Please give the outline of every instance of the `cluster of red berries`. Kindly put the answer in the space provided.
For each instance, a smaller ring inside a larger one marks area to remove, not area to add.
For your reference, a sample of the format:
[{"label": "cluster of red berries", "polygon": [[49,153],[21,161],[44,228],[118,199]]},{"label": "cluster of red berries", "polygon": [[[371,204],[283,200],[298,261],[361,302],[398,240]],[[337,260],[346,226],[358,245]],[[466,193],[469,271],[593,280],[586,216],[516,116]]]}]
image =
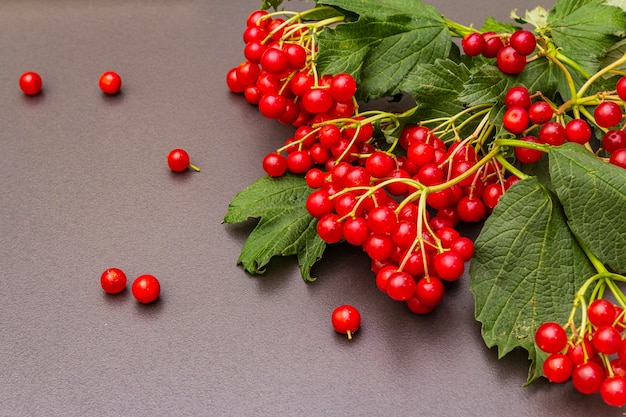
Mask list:
[{"label": "cluster of red berries", "polygon": [[543,365],[543,373],[551,382],[562,383],[571,380],[575,389],[584,394],[600,393],[604,401],[610,405],[620,407],[626,404],[626,340],[623,336],[626,324],[622,308],[605,299],[597,299],[587,306],[587,319],[589,323],[586,327],[584,335],[576,334],[569,338],[564,327],[554,322],[543,323],[536,331],[535,342],[540,350],[549,354]]},{"label": "cluster of red berries", "polygon": [[[23,93],[30,96],[39,94],[43,86],[43,81],[41,77],[37,72],[27,71],[21,75],[18,82],[19,86]],[[98,85],[103,92],[111,95],[116,94],[120,91],[122,84],[121,77],[116,72],[110,71],[105,71],[100,77],[98,81]]]},{"label": "cluster of red berries", "polygon": [[[500,197],[517,179],[514,175],[504,179],[499,165],[492,161],[478,169],[474,169],[479,159],[474,147],[467,143],[455,142],[448,147],[426,126],[408,125],[403,129],[398,142],[406,151],[406,156],[399,156],[374,148],[365,153],[351,152],[352,162],[330,160],[324,166],[311,168],[305,176],[308,186],[315,190],[307,198],[306,207],[310,215],[318,219],[317,230],[321,238],[328,243],[343,241],[362,247],[371,259],[378,288],[394,300],[405,301],[412,312],[423,314],[432,311],[442,300],[445,288],[443,282],[457,280],[463,275],[465,262],[471,259],[474,249],[473,242],[460,234],[456,227],[463,222],[478,222],[495,207]],[[425,195],[422,187],[430,187]],[[420,194],[424,203],[420,208]],[[327,126],[338,127],[333,124],[321,124]]]},{"label": "cluster of red berries", "polygon": [[[505,93],[504,102],[506,109],[502,119],[504,128],[513,134],[520,136],[520,140],[527,142],[547,144],[553,146],[559,146],[567,141],[586,145],[592,137],[593,133],[592,125],[584,118],[573,118],[566,122],[561,118],[557,121],[557,110],[553,104],[539,95],[540,99],[536,101],[525,86],[516,86],[511,88]],[[617,83],[616,88],[617,100],[604,100],[595,106],[593,113],[593,123],[598,127],[606,130],[603,134],[601,141],[601,147],[608,155],[608,161],[614,165],[626,168],[626,132],[618,126],[623,122],[623,111],[618,101],[626,102],[626,77],[622,77]],[[538,161],[543,154],[540,150],[521,147],[515,147],[515,157],[522,163],[532,163]]]},{"label": "cluster of red berries", "polygon": [[274,18],[265,11],[255,11],[248,18],[243,37],[245,44],[244,51],[245,61],[228,71],[226,79],[229,89],[236,93],[243,93],[248,102],[258,106],[259,110],[265,117],[277,120],[285,124],[299,126],[310,124],[312,120],[320,121],[324,118],[348,117],[354,115],[355,105],[353,98],[356,91],[356,81],[348,74],[339,74],[333,77],[326,76],[318,77],[314,67],[313,58],[316,48],[315,44],[311,41],[310,29],[307,25],[296,21],[292,22],[279,18]]},{"label": "cluster of red berries", "polygon": [[481,55],[486,58],[495,58],[497,67],[505,74],[519,74],[525,68],[527,61],[527,57],[535,51],[537,43],[535,35],[531,31],[525,30],[518,30],[511,34],[507,33],[483,32],[472,32],[463,37],[462,42],[462,47],[465,54],[469,56],[476,56]]},{"label": "cluster of red berries", "polygon": [[[154,301],[160,296],[160,283],[158,279],[152,275],[144,274],[137,277],[133,282],[131,288],[133,295],[138,302],[146,304]],[[127,280],[126,274],[120,268],[108,268],[101,274],[100,282],[102,289],[109,294],[117,294],[121,292],[126,288]]]}]

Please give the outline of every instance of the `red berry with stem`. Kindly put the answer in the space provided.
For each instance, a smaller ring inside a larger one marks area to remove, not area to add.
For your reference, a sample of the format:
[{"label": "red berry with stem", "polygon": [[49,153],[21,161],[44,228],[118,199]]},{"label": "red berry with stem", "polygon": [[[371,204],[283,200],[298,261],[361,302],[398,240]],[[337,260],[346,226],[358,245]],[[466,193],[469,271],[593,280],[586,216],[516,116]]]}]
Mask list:
[{"label": "red berry with stem", "polygon": [[610,325],[604,325],[597,328],[597,329],[592,336],[592,344],[597,351],[604,354],[609,355],[617,353],[620,347],[622,340],[620,332]]},{"label": "red berry with stem", "polygon": [[477,56],[483,53],[486,46],[485,40],[481,34],[477,32],[473,32],[468,34],[464,36],[461,42],[464,53],[469,56]]},{"label": "red berry with stem", "polygon": [[567,141],[581,144],[585,144],[591,139],[592,133],[591,129],[587,121],[582,119],[572,119],[566,124],[565,128],[565,132]]},{"label": "red berry with stem", "polygon": [[610,157],[609,162],[614,165],[626,169],[626,148],[620,148],[613,152]]},{"label": "red berry with stem", "polygon": [[356,217],[354,218],[349,218],[344,221],[343,229],[343,236],[346,241],[351,244],[357,246],[362,246],[367,240],[370,235],[370,231],[367,226],[367,221],[362,217]]},{"label": "red berry with stem", "polygon": [[603,148],[610,154],[621,148],[626,148],[626,132],[622,130],[608,130],[603,136],[601,143]]},{"label": "red berry with stem", "polygon": [[42,86],[42,79],[40,75],[35,72],[29,71],[22,74],[19,79],[19,86],[23,93],[27,95],[34,95],[38,94],[41,90]]},{"label": "red berry with stem", "polygon": [[286,72],[289,67],[289,60],[287,54],[280,49],[271,47],[265,51],[261,57],[260,63],[262,68],[269,73],[275,75],[279,76]]},{"label": "red berry with stem", "polygon": [[514,134],[520,134],[528,127],[529,123],[529,116],[528,112],[524,109],[520,107],[512,107],[506,111],[503,117],[503,126],[510,132]]},{"label": "red berry with stem", "polygon": [[610,301],[601,298],[593,301],[587,308],[587,315],[588,319],[593,325],[597,327],[604,326],[608,326],[612,325],[615,319],[616,315],[616,311],[614,305]]},{"label": "red berry with stem", "polygon": [[389,276],[386,283],[386,291],[390,298],[397,301],[405,301],[414,296],[416,285],[415,280],[409,273],[402,271],[397,271]]},{"label": "red berry with stem", "polygon": [[566,347],[567,341],[567,335],[562,326],[554,322],[547,322],[539,326],[535,333],[535,342],[541,350],[547,353],[557,353],[562,351]]},{"label": "red berry with stem", "polygon": [[626,378],[621,376],[614,376],[605,379],[602,383],[600,393],[602,398],[606,404],[616,407],[621,407],[626,405]]},{"label": "red berry with stem", "polygon": [[554,383],[562,383],[566,381],[571,377],[573,370],[573,365],[571,359],[566,355],[558,353],[553,353],[546,358],[543,365],[543,372],[547,379]]},{"label": "red berry with stem", "polygon": [[489,58],[496,58],[499,51],[505,46],[500,36],[494,32],[486,32],[482,34],[485,41],[485,46],[482,53],[484,57]]},{"label": "red berry with stem", "polygon": [[287,160],[283,155],[273,152],[266,155],[263,160],[262,165],[265,172],[271,177],[279,177],[285,174],[287,167]]},{"label": "red berry with stem", "polygon": [[516,86],[511,88],[506,92],[504,100],[505,106],[508,108],[516,107],[520,107],[528,110],[531,105],[531,101],[530,94],[527,88],[523,86]]},{"label": "red berry with stem", "polygon": [[100,77],[99,82],[99,86],[101,90],[105,93],[110,95],[117,94],[120,90],[122,85],[122,81],[120,75],[113,71],[105,71]]},{"label": "red berry with stem", "polygon": [[198,167],[190,163],[189,154],[183,149],[177,148],[172,150],[171,150],[167,157],[167,162],[170,169],[175,172],[184,172],[187,168],[191,168],[199,173],[200,169]]},{"label": "red berry with stem", "polygon": [[538,138],[540,142],[553,146],[559,146],[565,143],[566,139],[566,132],[564,127],[560,123],[556,122],[546,122],[540,129]]},{"label": "red berry with stem", "polygon": [[426,305],[433,306],[438,305],[442,301],[445,292],[445,288],[441,280],[434,276],[430,276],[419,279],[416,284],[415,295],[419,300],[422,303]]},{"label": "red berry with stem", "polygon": [[531,122],[538,125],[544,124],[551,120],[554,114],[554,111],[550,105],[550,104],[544,101],[538,101],[533,103],[528,110],[528,114]]},{"label": "red berry with stem", "polygon": [[533,53],[536,47],[536,40],[535,36],[531,31],[527,30],[516,30],[511,36],[509,40],[510,45],[517,51],[520,55],[527,56]]},{"label": "red berry with stem", "polygon": [[327,89],[315,88],[310,88],[302,97],[302,105],[306,111],[312,114],[324,113],[331,109],[333,105],[333,98],[331,94]]},{"label": "red berry with stem", "polygon": [[616,125],[621,122],[623,115],[621,107],[617,103],[610,101],[604,101],[597,105],[594,111],[594,118],[596,123],[601,127],[606,128],[610,128]]},{"label": "red berry with stem", "polygon": [[340,241],[343,237],[343,224],[338,221],[339,217],[334,213],[330,213],[321,217],[318,221],[316,228],[319,236],[323,240],[327,243],[336,243]]},{"label": "red berry with stem", "polygon": [[354,96],[357,89],[357,85],[355,80],[351,74],[345,73],[340,73],[332,77],[329,89],[332,96],[336,101],[341,102],[345,102],[351,100]]},{"label": "red berry with stem", "polygon": [[359,310],[350,305],[343,305],[336,308],[331,315],[331,322],[335,331],[342,334],[346,334],[350,341],[352,338],[352,334],[360,328],[361,322],[361,316]]},{"label": "red berry with stem", "polygon": [[518,53],[512,46],[508,45],[501,48],[498,52],[496,60],[497,67],[505,74],[513,75],[521,73],[524,68],[526,64],[526,57]]},{"label": "red berry with stem", "polygon": [[601,365],[594,361],[590,361],[575,366],[572,375],[572,382],[576,390],[584,394],[590,395],[600,391],[602,384],[606,377],[605,371]]},{"label": "red berry with stem", "polygon": [[[539,150],[519,146],[514,149],[515,156],[520,163],[527,164],[537,162],[543,156],[543,152]],[[519,140],[523,142],[536,143],[540,143],[539,139],[533,136],[527,136],[520,139]]]},{"label": "red berry with stem", "polygon": [[433,265],[438,277],[447,281],[454,281],[460,278],[464,271],[464,262],[460,255],[452,251],[445,251],[435,255],[433,259]]},{"label": "red berry with stem", "polygon": [[617,81],[616,86],[616,91],[618,95],[621,100],[626,101],[626,76],[623,76]]},{"label": "red berry with stem", "polygon": [[141,303],[145,304],[150,303],[154,301],[159,297],[160,293],[160,283],[158,279],[152,275],[146,274],[141,275],[135,279],[132,285],[132,293],[135,298]]},{"label": "red berry with stem", "polygon": [[101,287],[106,293],[113,294],[119,293],[125,289],[127,281],[127,278],[125,274],[121,269],[115,268],[107,268],[102,274],[100,279]]},{"label": "red berry with stem", "polygon": [[460,219],[465,222],[477,222],[483,219],[486,213],[486,209],[484,204],[481,199],[474,197],[464,196],[457,204],[457,214]]}]

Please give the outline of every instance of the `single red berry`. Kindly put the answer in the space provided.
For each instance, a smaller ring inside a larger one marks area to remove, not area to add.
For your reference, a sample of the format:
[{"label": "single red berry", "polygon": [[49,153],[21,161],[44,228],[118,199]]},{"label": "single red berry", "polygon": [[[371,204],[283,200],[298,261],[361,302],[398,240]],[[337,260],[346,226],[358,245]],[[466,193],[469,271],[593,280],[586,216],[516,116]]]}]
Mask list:
[{"label": "single red berry", "polygon": [[544,124],[551,120],[554,114],[554,111],[548,102],[543,101],[538,101],[532,104],[528,110],[528,114],[531,122],[535,124]]},{"label": "single red berry", "polygon": [[620,332],[610,325],[599,326],[592,336],[592,344],[597,351],[604,354],[609,355],[617,353],[620,347],[622,340]]},{"label": "single red berry", "polygon": [[329,89],[331,94],[336,101],[341,102],[345,102],[351,100],[354,96],[357,89],[357,85],[355,80],[353,76],[347,73],[340,73],[332,77]]},{"label": "single red berry", "polygon": [[572,119],[566,124],[565,129],[566,137],[567,141],[576,143],[583,144],[587,143],[590,139],[592,135],[591,129],[587,121],[582,119]]},{"label": "single red berry", "polygon": [[626,101],[626,76],[622,76],[617,82],[616,85],[616,89],[617,93],[621,100]]},{"label": "single red berry", "polygon": [[485,46],[482,53],[484,57],[489,58],[496,58],[499,51],[505,46],[500,36],[494,32],[486,32],[482,34],[485,41]]},{"label": "single red berry", "polygon": [[421,303],[431,306],[438,305],[444,297],[445,288],[441,280],[434,276],[430,276],[419,279],[416,284],[415,295]]},{"label": "single red berry", "polygon": [[606,376],[605,372],[602,366],[596,362],[590,361],[575,366],[572,375],[572,382],[575,388],[580,392],[584,394],[593,394],[601,390],[602,382],[605,380]]},{"label": "single red berry", "polygon": [[135,279],[132,285],[132,293],[135,298],[141,303],[150,303],[154,301],[159,297],[160,293],[160,284],[157,278],[152,275],[146,274],[141,275]]},{"label": "single red berry", "polygon": [[[524,164],[528,164],[536,162],[543,156],[543,152],[539,150],[522,147],[515,147],[514,152],[516,157],[518,161]],[[532,143],[541,143],[536,137],[532,136],[527,136],[519,139],[520,141]]]},{"label": "single red berry", "polygon": [[443,280],[450,281],[454,281],[460,278],[464,271],[464,262],[460,255],[453,251],[445,251],[434,256],[433,260],[434,268],[437,274],[437,276]]},{"label": "single red berry", "polygon": [[606,404],[616,407],[621,407],[626,405],[626,378],[621,376],[614,376],[605,379],[602,383],[600,393],[602,398]]},{"label": "single red berry", "polygon": [[343,237],[343,224],[337,220],[340,218],[334,213],[328,213],[319,219],[316,227],[318,234],[322,240],[330,244],[339,242]]},{"label": "single red berry", "polygon": [[598,126],[605,128],[610,128],[616,125],[621,122],[623,115],[621,107],[617,103],[610,101],[604,101],[597,105],[594,111],[594,118]]},{"label": "single red berry", "polygon": [[287,160],[283,155],[273,152],[268,154],[264,157],[262,165],[265,172],[271,177],[279,177],[286,173],[287,167]]},{"label": "single red berry", "polygon": [[610,157],[609,162],[614,165],[626,169],[626,148],[621,148],[616,150],[612,153]]},{"label": "single red berry", "polygon": [[501,48],[498,52],[496,60],[497,67],[505,74],[513,75],[521,73],[524,68],[526,64],[526,57],[518,53],[512,46],[508,45]]},{"label": "single red berry", "polygon": [[538,138],[540,142],[553,146],[559,146],[565,143],[566,139],[566,132],[564,127],[560,123],[556,122],[547,122],[540,127]]},{"label": "single red berry", "polygon": [[120,90],[122,85],[122,81],[120,76],[116,72],[110,71],[105,71],[100,77],[99,82],[99,86],[101,90],[105,93],[110,95],[117,94]]},{"label": "single red berry", "polygon": [[35,95],[39,93],[42,87],[42,80],[40,75],[35,72],[30,71],[22,74],[19,79],[19,86],[22,91],[27,95]]},{"label": "single red berry", "polygon": [[562,383],[566,381],[571,377],[573,370],[573,364],[570,358],[563,354],[557,353],[553,353],[546,358],[543,365],[543,370],[544,374],[549,381],[555,383]]},{"label": "single red berry", "polygon": [[593,325],[597,327],[604,326],[608,326],[612,325],[615,319],[616,315],[616,311],[614,305],[609,301],[603,298],[594,300],[588,307],[587,310],[587,315],[589,320]]},{"label": "single red berry", "polygon": [[531,101],[530,94],[527,88],[523,86],[516,86],[511,88],[506,92],[504,100],[505,106],[508,108],[516,107],[520,107],[528,110],[531,105]]},{"label": "single red berry", "polygon": [[511,36],[509,42],[510,44],[520,55],[527,56],[533,53],[536,47],[536,40],[535,36],[531,31],[527,30],[516,30]]},{"label": "single red berry", "polygon": [[601,142],[604,149],[610,154],[621,148],[626,148],[626,132],[622,130],[609,130],[604,134]]},{"label": "single red berry", "polygon": [[535,341],[539,349],[547,353],[557,353],[562,351],[566,347],[567,341],[567,335],[562,326],[554,322],[547,322],[539,326],[535,334]]},{"label": "single red berry", "polygon": [[352,334],[360,328],[361,322],[361,316],[359,310],[350,305],[343,305],[336,308],[331,315],[331,322],[333,327],[336,332],[347,335],[349,340],[352,339]]},{"label": "single red berry", "polygon": [[414,278],[409,274],[403,271],[398,271],[389,276],[386,283],[386,291],[390,298],[397,301],[405,301],[412,297],[415,293],[415,289],[416,283]]},{"label": "single red berry", "polygon": [[171,150],[167,157],[168,166],[172,171],[176,172],[180,172],[184,171],[188,168],[191,168],[196,171],[201,171],[198,167],[190,163],[190,159],[188,153],[184,149],[176,148]]},{"label": "single red berry", "polygon": [[510,132],[514,134],[520,134],[528,127],[529,123],[529,113],[524,109],[520,107],[512,107],[506,111],[503,117],[503,126]]},{"label": "single red berry", "polygon": [[102,274],[100,280],[101,286],[103,290],[107,293],[111,294],[115,294],[123,291],[126,286],[127,278],[125,274],[121,269],[115,268],[107,268]]},{"label": "single red berry", "polygon": [[486,46],[485,40],[481,34],[477,32],[473,32],[463,37],[462,42],[462,48],[465,54],[469,56],[477,56],[483,53]]},{"label": "single red berry", "polygon": [[460,219],[465,222],[477,222],[483,219],[486,213],[486,209],[484,203],[478,198],[474,197],[464,196],[457,204],[457,214]]}]

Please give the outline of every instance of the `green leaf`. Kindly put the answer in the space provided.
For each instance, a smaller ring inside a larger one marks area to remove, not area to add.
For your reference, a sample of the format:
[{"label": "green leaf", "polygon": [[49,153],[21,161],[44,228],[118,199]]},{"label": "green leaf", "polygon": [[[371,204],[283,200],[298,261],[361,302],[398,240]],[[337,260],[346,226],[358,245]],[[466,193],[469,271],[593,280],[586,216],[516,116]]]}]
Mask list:
[{"label": "green leaf", "polygon": [[626,224],[624,217],[626,210],[626,175],[624,169],[601,161],[580,145],[569,143],[558,148],[553,148],[550,152],[550,173],[553,185],[564,208],[572,229],[601,261],[615,272],[626,273]]},{"label": "green leaf", "polygon": [[475,244],[475,254],[470,266],[470,289],[474,296],[476,317],[482,324],[482,335],[487,347],[497,346],[499,358],[519,347],[527,350],[531,361],[528,382],[532,382],[541,375],[544,356],[535,348],[534,333],[539,325],[547,321],[565,323],[572,308],[575,293],[585,280],[594,273],[592,266],[569,229],[561,205],[533,176],[512,186],[501,198],[493,213],[487,220]]},{"label": "green leaf", "polygon": [[453,117],[463,110],[463,105],[458,99],[459,91],[461,91],[465,82],[469,79],[470,71],[463,63],[459,64],[449,60],[437,60],[436,63],[420,65],[409,72],[401,84],[400,89],[416,98],[420,106],[418,110],[419,116],[423,119],[442,117]]},{"label": "green leaf", "polygon": [[526,10],[523,18],[518,15],[517,10],[511,11],[511,18],[517,21],[522,23],[526,23],[532,25],[536,28],[543,28],[547,25],[547,21],[549,13],[550,12],[540,5],[529,11]]},{"label": "green leaf", "polygon": [[560,48],[566,56],[575,61],[590,74],[595,73],[600,68],[600,59],[605,53],[608,48],[622,36],[626,30],[626,15],[622,9],[604,4],[602,0],[558,0],[548,17],[548,25],[555,44]]},{"label": "green leaf", "polygon": [[492,17],[487,17],[484,24],[480,30],[480,32],[511,33],[513,33],[521,28],[519,25],[508,23],[504,23],[499,21]]},{"label": "green leaf", "polygon": [[399,0],[385,1],[385,7],[380,7],[380,2],[371,0],[352,0],[344,1],[333,0],[323,2],[361,15],[359,20],[353,23],[344,23],[333,28],[326,28],[319,35],[319,53],[316,59],[318,70],[323,74],[349,73],[354,76],[359,86],[357,96],[364,101],[400,93],[400,84],[410,71],[423,64],[434,63],[436,59],[442,59],[448,56],[452,41],[444,19],[434,7],[418,2],[408,2]]},{"label": "green leaf", "polygon": [[499,101],[503,101],[503,97],[506,91],[514,85],[512,78],[505,75],[495,66],[487,64],[480,67],[474,72],[466,83],[463,89],[459,95],[460,100],[469,106],[473,106],[488,103],[495,103]]},{"label": "green leaf", "polygon": [[224,221],[231,224],[243,222],[251,218],[260,218],[259,222],[250,234],[242,248],[238,261],[250,274],[262,274],[272,257],[297,255],[302,277],[309,282],[315,279],[311,277],[310,271],[315,262],[322,257],[326,244],[318,235],[316,229],[317,220],[309,215],[305,207],[306,200],[311,191],[302,177],[289,174],[279,178],[262,177],[243,191],[237,194],[231,201]]}]

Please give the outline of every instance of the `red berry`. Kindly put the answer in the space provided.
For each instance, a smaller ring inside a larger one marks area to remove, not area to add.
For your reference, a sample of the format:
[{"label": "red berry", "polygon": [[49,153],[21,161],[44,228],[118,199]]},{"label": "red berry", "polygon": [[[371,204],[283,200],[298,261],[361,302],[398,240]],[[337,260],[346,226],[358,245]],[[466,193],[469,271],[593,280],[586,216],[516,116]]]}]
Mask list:
[{"label": "red berry", "polygon": [[160,284],[157,278],[149,274],[145,274],[141,275],[135,279],[132,285],[132,293],[135,298],[141,303],[150,303],[154,301],[159,297],[160,293]]},{"label": "red berry", "polygon": [[551,120],[554,114],[554,110],[552,108],[547,102],[543,101],[537,101],[531,105],[528,111],[528,114],[531,122],[535,124],[544,124]]},{"label": "red berry", "polygon": [[478,198],[473,197],[465,196],[457,204],[457,213],[460,219],[465,222],[477,222],[483,219],[486,213],[486,209],[484,203]]},{"label": "red berry", "polygon": [[286,54],[281,49],[270,47],[265,51],[261,57],[260,63],[262,68],[269,73],[275,75],[279,76],[286,72],[289,67],[289,60]]},{"label": "red berry", "polygon": [[571,142],[582,144],[587,143],[590,139],[592,135],[591,129],[587,121],[582,119],[572,119],[567,123],[565,127],[566,139]]},{"label": "red berry", "polygon": [[[542,157],[543,153],[542,151],[528,148],[520,147],[515,147],[514,152],[516,157],[518,161],[524,164],[527,164],[536,162]],[[520,141],[535,143],[541,143],[536,137],[532,136],[521,137]]]},{"label": "red berry", "polygon": [[336,332],[347,335],[348,339],[352,339],[352,334],[360,328],[361,322],[361,316],[359,311],[354,307],[350,305],[343,305],[336,308],[331,315],[331,322],[333,327]]},{"label": "red berry", "polygon": [[530,94],[526,87],[522,86],[516,86],[511,88],[506,92],[504,101],[507,108],[520,107],[528,110],[531,105],[531,101]]},{"label": "red berry", "polygon": [[565,143],[566,139],[566,132],[564,127],[560,123],[556,122],[546,122],[540,129],[538,138],[540,142],[553,146],[559,146]]},{"label": "red berry", "polygon": [[386,291],[390,298],[397,301],[405,301],[412,297],[415,293],[415,288],[416,284],[414,278],[409,274],[403,271],[397,271],[389,276],[386,282]]},{"label": "red berry", "polygon": [[603,135],[602,142],[602,147],[610,154],[621,148],[626,148],[626,132],[622,130],[609,130]]},{"label": "red berry", "polygon": [[331,109],[333,105],[333,98],[331,94],[327,89],[315,88],[310,88],[302,97],[302,105],[306,111],[312,114],[324,113]]},{"label": "red berry", "polygon": [[463,37],[462,42],[462,47],[465,54],[469,56],[477,56],[483,53],[486,46],[485,40],[481,34],[477,32],[473,32]]},{"label": "red berry", "polygon": [[464,261],[458,253],[451,251],[445,251],[434,256],[433,260],[434,268],[437,274],[437,276],[443,280],[450,281],[454,281],[460,278],[464,271]]},{"label": "red berry", "polygon": [[529,123],[529,116],[528,112],[524,109],[520,107],[512,107],[506,111],[503,117],[503,124],[505,128],[510,132],[514,134],[520,134],[528,127]]},{"label": "red berry", "polygon": [[561,351],[566,347],[567,341],[567,335],[562,326],[554,322],[546,322],[540,326],[535,333],[535,341],[539,349],[547,353],[557,353]]},{"label": "red berry", "polygon": [[623,116],[621,107],[617,103],[609,101],[605,101],[597,105],[594,111],[594,118],[598,126],[605,128],[610,128],[616,125],[621,122]]},{"label": "red berry", "polygon": [[600,391],[601,396],[605,403],[612,406],[617,407],[621,407],[626,405],[626,378],[621,376],[613,376],[605,379],[602,383]]},{"label": "red berry", "polygon": [[269,176],[274,177],[279,177],[286,173],[287,167],[287,161],[285,157],[278,153],[274,152],[268,154],[264,157],[262,165],[264,170]]},{"label": "red berry", "polygon": [[612,325],[615,319],[616,315],[616,311],[614,305],[609,301],[605,299],[596,299],[588,306],[587,311],[587,315],[589,320],[593,325],[597,327],[604,326],[608,326]]},{"label": "red berry", "polygon": [[617,353],[620,347],[622,340],[620,332],[613,327],[608,325],[604,325],[599,327],[593,334],[592,339],[592,343],[594,347],[598,352],[609,355]]},{"label": "red berry", "polygon": [[194,165],[190,164],[190,159],[188,153],[184,149],[176,148],[171,150],[167,157],[168,166],[172,171],[176,172],[180,172],[185,171],[189,167],[199,172],[199,168]]},{"label": "red berry", "polygon": [[319,219],[316,227],[319,237],[327,243],[337,243],[342,239],[343,235],[343,224],[338,221],[339,217],[334,213],[330,213],[323,216]]},{"label": "red berry", "polygon": [[544,375],[553,383],[561,383],[567,381],[571,377],[573,370],[573,365],[571,359],[566,355],[558,353],[553,353],[544,361],[543,368]]},{"label": "red berry", "polygon": [[332,77],[329,90],[332,96],[336,101],[343,102],[347,101],[352,100],[357,89],[357,85],[355,80],[352,75],[345,73],[340,73]]},{"label": "red berry", "polygon": [[121,77],[115,72],[111,71],[105,71],[101,76],[99,80],[99,86],[101,90],[105,93],[110,95],[118,93],[120,91],[122,83]]},{"label": "red berry", "polygon": [[127,281],[127,277],[123,271],[117,268],[107,268],[102,274],[100,279],[101,287],[106,293],[113,294],[119,293],[125,289]]},{"label": "red berry", "polygon": [[512,34],[509,43],[520,55],[527,56],[533,53],[536,47],[536,40],[535,36],[531,31],[525,30],[518,30]]},{"label": "red berry", "polygon": [[521,73],[524,68],[526,64],[526,57],[518,53],[513,47],[509,45],[501,48],[497,54],[496,63],[498,67],[502,72],[506,74],[513,75]]},{"label": "red berry", "polygon": [[421,303],[431,306],[438,305],[444,297],[445,288],[441,280],[434,276],[421,278],[416,284],[415,295]]},{"label": "red berry", "polygon": [[626,101],[626,76],[622,76],[617,82],[616,85],[616,89],[617,93],[621,100]]},{"label": "red berry", "polygon": [[612,164],[623,168],[626,169],[626,148],[620,148],[622,149],[618,149],[611,154],[609,161]]},{"label": "red berry", "polygon": [[574,369],[572,375],[572,382],[575,388],[580,392],[584,394],[593,394],[601,390],[602,383],[606,377],[605,371],[602,366],[595,362],[590,361],[577,365]]},{"label": "red berry", "polygon": [[39,74],[35,72],[30,71],[22,74],[19,79],[19,86],[22,91],[27,95],[35,95],[39,93],[42,87],[42,80]]},{"label": "red berry", "polygon": [[498,53],[504,46],[502,40],[499,35],[494,32],[486,32],[482,34],[485,41],[485,46],[483,50],[483,56],[487,58],[493,58],[497,57]]}]

